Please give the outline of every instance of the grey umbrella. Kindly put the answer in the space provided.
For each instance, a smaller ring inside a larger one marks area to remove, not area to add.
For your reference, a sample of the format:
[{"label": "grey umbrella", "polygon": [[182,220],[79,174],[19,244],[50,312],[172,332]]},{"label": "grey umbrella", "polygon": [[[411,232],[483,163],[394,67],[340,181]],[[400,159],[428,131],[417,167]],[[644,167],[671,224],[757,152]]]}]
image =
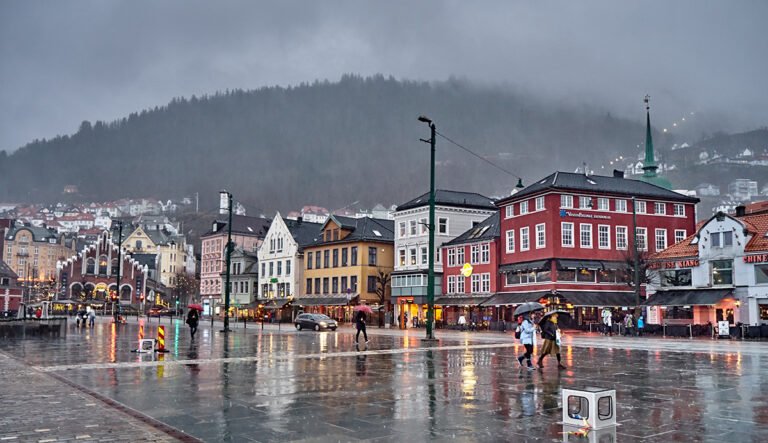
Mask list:
[{"label": "grey umbrella", "polygon": [[543,305],[537,302],[525,302],[516,308],[514,312],[515,316],[526,314],[532,312],[533,312],[545,309]]}]

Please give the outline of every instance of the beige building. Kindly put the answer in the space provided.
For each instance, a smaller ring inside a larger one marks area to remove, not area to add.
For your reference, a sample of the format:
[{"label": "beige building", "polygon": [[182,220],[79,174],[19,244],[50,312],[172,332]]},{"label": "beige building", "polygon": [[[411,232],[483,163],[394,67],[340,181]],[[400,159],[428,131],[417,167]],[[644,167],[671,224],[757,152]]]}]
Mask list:
[{"label": "beige building", "polygon": [[18,283],[32,289],[34,293],[39,294],[52,288],[57,275],[57,261],[67,259],[76,253],[74,240],[58,234],[54,231],[46,228],[17,224],[6,230],[3,255],[5,263],[18,275]]},{"label": "beige building", "polygon": [[138,225],[126,238],[124,229],[123,248],[129,252],[143,254],[157,254],[157,271],[160,282],[167,287],[172,288],[176,286],[176,276],[181,272],[194,273],[194,269],[186,270],[187,256],[186,238],[182,235],[175,235],[165,230],[151,230]]}]

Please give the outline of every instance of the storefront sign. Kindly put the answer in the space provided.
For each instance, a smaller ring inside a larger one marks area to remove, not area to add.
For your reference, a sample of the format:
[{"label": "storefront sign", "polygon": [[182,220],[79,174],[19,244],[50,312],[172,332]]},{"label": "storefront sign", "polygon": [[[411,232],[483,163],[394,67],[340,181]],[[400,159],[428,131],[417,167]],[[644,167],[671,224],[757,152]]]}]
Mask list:
[{"label": "storefront sign", "polygon": [[565,217],[585,218],[590,219],[595,219],[610,220],[611,218],[610,216],[601,214],[594,214],[579,212],[574,212],[562,209],[560,211],[560,216],[564,218]]},{"label": "storefront sign", "polygon": [[95,290],[99,292],[102,292],[106,290],[107,288],[107,284],[105,283],[99,283],[95,286]]},{"label": "storefront sign", "polygon": [[469,277],[472,275],[473,269],[473,268],[470,263],[465,263],[462,268],[461,270],[461,274],[465,277]]},{"label": "storefront sign", "polygon": [[760,254],[762,255],[758,255],[744,256],[744,262],[747,263],[757,263],[768,262],[768,254]]},{"label": "storefront sign", "polygon": [[687,268],[698,267],[701,262],[697,259],[689,259],[685,260],[666,262],[655,262],[649,264],[648,269],[654,270],[663,268],[668,269]]}]

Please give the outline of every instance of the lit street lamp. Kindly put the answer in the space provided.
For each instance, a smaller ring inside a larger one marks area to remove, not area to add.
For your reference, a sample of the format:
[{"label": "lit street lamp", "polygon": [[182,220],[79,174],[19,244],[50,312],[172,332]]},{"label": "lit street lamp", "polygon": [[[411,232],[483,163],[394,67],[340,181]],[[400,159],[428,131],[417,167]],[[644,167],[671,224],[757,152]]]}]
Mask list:
[{"label": "lit street lamp", "polygon": [[226,333],[230,332],[229,325],[230,290],[230,266],[232,247],[231,243],[232,223],[232,194],[226,190],[222,190],[220,193],[220,202],[227,201],[228,203],[228,222],[227,226],[228,228],[226,248],[226,270],[225,293],[225,307],[224,326],[222,332]]},{"label": "lit street lamp", "polygon": [[429,213],[428,230],[429,234],[428,253],[429,251],[428,268],[427,303],[426,340],[435,340],[433,331],[434,319],[434,270],[435,248],[435,166],[436,127],[432,120],[422,115],[418,117],[419,121],[429,125],[431,132],[430,140],[420,139],[422,142],[429,143],[431,148],[430,167],[430,184]]}]

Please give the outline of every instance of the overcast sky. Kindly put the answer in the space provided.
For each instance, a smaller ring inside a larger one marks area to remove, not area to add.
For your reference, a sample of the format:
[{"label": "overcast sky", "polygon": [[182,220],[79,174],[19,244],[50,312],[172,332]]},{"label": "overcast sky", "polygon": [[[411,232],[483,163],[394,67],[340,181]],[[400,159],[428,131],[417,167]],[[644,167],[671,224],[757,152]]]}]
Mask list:
[{"label": "overcast sky", "polygon": [[50,1],[0,0],[0,148],[11,152],[30,140],[75,132],[81,120],[112,120],[142,109],[164,104],[174,97],[206,94],[229,88],[252,89],[267,85],[289,85],[316,79],[338,80],[343,73],[392,75],[400,79],[444,80],[453,75],[489,85],[501,85],[559,100],[600,104],[621,115],[635,118],[645,93],[651,93],[655,124],[662,126],[693,110],[724,115],[724,129],[739,130],[768,125],[768,1],[520,1],[272,1]]}]

